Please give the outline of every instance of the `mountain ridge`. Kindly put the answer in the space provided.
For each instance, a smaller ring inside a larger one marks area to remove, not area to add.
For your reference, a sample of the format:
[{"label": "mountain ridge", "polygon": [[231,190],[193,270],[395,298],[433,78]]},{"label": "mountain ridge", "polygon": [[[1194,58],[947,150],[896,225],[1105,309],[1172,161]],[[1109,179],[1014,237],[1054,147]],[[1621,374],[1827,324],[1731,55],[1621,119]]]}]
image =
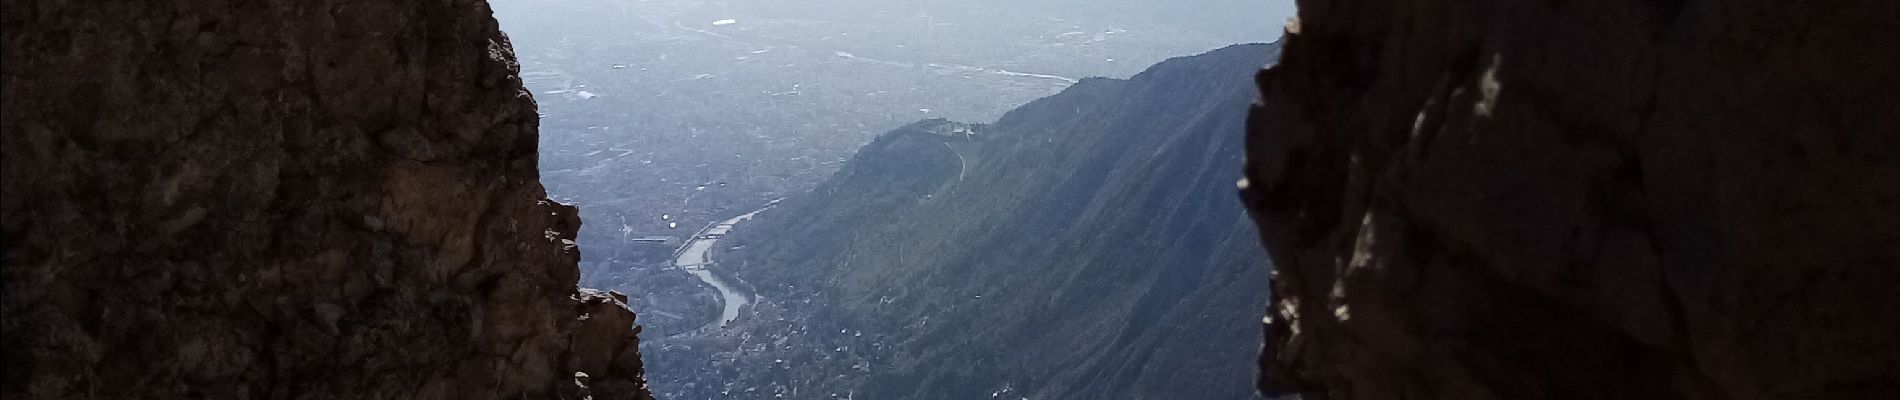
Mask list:
[{"label": "mountain ridge", "polygon": [[[731,237],[745,248],[725,255],[738,261],[726,267],[761,288],[763,297],[830,300],[813,315],[841,327],[885,328],[892,361],[886,372],[834,386],[860,389],[859,396],[949,398],[999,395],[1007,391],[1037,398],[1169,398],[1188,392],[1216,398],[1251,398],[1250,375],[1198,363],[1215,341],[1240,346],[1258,339],[1244,328],[1264,302],[1265,264],[1240,207],[1228,200],[1239,171],[1241,120],[1253,94],[1245,79],[1272,59],[1274,45],[1239,45],[1164,62],[1127,80],[1088,78],[1060,94],[1033,101],[976,130],[972,141],[922,133],[917,128],[942,127],[950,121],[924,121],[879,137],[805,199],[794,198]],[[1190,344],[1180,329],[1205,328],[1220,338]],[[1250,369],[1252,356],[1227,354],[1223,366]],[[1220,385],[1201,384],[1214,374],[1225,381]],[[919,318],[911,322],[888,319],[900,315]]]}]

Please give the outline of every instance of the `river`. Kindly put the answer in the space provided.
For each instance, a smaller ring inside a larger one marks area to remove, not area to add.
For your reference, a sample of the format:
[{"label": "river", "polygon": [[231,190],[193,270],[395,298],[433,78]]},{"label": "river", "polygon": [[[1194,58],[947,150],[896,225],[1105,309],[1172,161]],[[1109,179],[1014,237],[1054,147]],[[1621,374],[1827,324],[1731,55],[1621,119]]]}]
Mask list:
[{"label": "river", "polygon": [[708,323],[701,331],[706,331],[710,328],[722,328],[727,326],[738,318],[742,307],[751,303],[752,297],[741,288],[727,282],[707,269],[713,262],[710,257],[712,251],[723,236],[731,231],[734,226],[750,219],[766,209],[756,211],[719,222],[709,226],[694,236],[674,261],[675,265],[716,289],[722,297],[723,308],[719,319]]}]

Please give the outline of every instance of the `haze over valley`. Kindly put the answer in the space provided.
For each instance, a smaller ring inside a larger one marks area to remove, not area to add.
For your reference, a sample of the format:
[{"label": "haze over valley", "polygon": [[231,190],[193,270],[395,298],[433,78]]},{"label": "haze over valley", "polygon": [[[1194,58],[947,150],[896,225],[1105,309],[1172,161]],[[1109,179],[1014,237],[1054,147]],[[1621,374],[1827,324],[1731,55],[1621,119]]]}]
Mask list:
[{"label": "haze over valley", "polygon": [[[742,246],[768,244],[775,239],[753,236],[742,242],[717,240],[729,231],[745,231],[750,216],[788,199],[798,204],[841,200],[809,193],[875,137],[921,120],[989,123],[1012,109],[1096,77],[1127,78],[1167,58],[1196,54],[1238,43],[1271,41],[1277,32],[1258,22],[1282,19],[1267,2],[1218,0],[1197,8],[1162,2],[857,1],[499,0],[492,4],[516,51],[523,81],[539,103],[541,115],[541,172],[551,197],[581,208],[582,286],[626,292],[647,333],[644,346],[656,394],[681,398],[768,398],[757,391],[837,389],[848,391],[899,357],[864,335],[889,336],[885,325],[847,331],[855,346],[817,338],[813,329],[835,323],[812,314],[835,300],[819,293],[756,300],[758,287],[791,285],[788,280],[747,281],[719,259],[748,257]],[[743,350],[763,340],[806,343],[836,352],[835,368],[786,374],[783,351]],[[1245,73],[1265,63],[1234,63],[1228,86],[1243,94]],[[976,157],[974,144],[948,144],[958,157]],[[832,371],[857,371],[858,378],[825,378]],[[1245,96],[1227,100],[1243,107]],[[971,172],[962,163],[958,179]]]},{"label": "haze over valley", "polygon": [[[492,3],[518,54],[524,80],[542,111],[542,175],[552,197],[579,206],[586,221],[578,241],[583,251],[583,286],[617,288],[635,295],[635,308],[649,311],[642,323],[665,332],[695,325],[685,314],[710,310],[704,292],[678,272],[660,273],[672,247],[703,225],[809,189],[875,135],[921,119],[936,118],[978,122],[991,121],[1013,107],[1060,91],[1085,76],[1126,77],[1168,57],[1193,54],[1234,43],[1271,40],[1258,24],[1230,20],[1226,23],[1179,24],[1182,14],[1133,13],[1143,2],[1086,5],[1081,2],[851,2],[527,0],[502,0]],[[1231,1],[1206,8],[1208,16],[1230,15],[1232,10],[1268,10],[1265,4]],[[635,241],[657,235],[675,238],[668,246],[650,246]]]}]

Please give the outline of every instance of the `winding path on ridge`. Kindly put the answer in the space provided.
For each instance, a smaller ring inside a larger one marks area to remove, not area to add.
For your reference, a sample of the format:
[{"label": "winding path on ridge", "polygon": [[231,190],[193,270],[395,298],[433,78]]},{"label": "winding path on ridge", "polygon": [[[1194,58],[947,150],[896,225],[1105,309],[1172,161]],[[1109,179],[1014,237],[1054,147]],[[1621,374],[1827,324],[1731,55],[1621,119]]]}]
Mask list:
[{"label": "winding path on ridge", "polygon": [[959,173],[957,181],[962,183],[965,179],[965,176],[967,172],[967,168],[968,164],[964,156],[947,142],[944,143],[946,148],[956,155],[959,161]]}]

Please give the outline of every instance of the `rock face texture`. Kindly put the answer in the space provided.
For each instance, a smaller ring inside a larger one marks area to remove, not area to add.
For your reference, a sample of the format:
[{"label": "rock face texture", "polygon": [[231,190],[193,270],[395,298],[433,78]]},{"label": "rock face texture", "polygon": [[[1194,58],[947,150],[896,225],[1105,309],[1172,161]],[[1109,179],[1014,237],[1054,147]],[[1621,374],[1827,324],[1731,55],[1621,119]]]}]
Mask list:
[{"label": "rock face texture", "polygon": [[169,398],[379,399],[524,398],[646,398],[632,315],[615,295],[576,291],[578,255],[569,243],[579,224],[573,208],[547,201],[536,171],[537,120],[533,100],[519,85],[510,45],[481,1],[93,2],[6,0],[0,26],[4,176],[4,293],[0,295],[4,357],[0,395],[8,399]]},{"label": "rock face texture", "polygon": [[1838,399],[1891,397],[1900,386],[1900,194],[1900,40],[1900,3],[1885,1],[1444,1],[1300,1],[1300,19],[1289,24],[1282,62],[1259,78],[1265,100],[1252,113],[1245,199],[1278,266],[1261,386],[1271,393],[1301,392],[1309,399]]}]

